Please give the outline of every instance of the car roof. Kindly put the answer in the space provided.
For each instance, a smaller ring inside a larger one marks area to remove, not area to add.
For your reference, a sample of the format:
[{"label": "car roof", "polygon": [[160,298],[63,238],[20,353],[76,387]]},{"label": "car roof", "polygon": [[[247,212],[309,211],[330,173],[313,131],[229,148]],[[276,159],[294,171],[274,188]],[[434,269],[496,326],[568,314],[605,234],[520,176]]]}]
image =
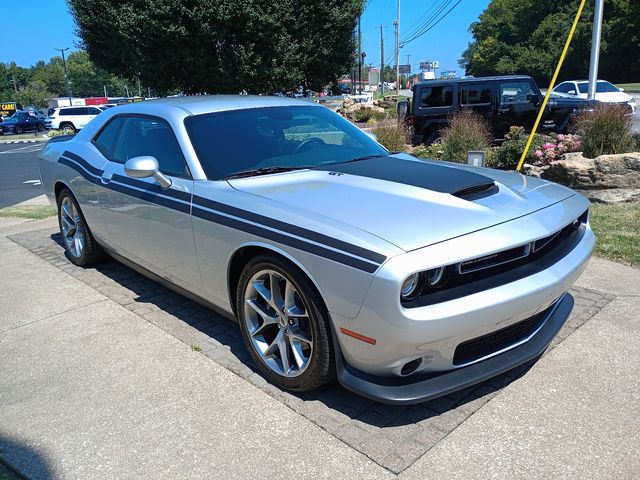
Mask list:
[{"label": "car roof", "polygon": [[511,80],[530,79],[531,77],[524,75],[507,75],[505,76],[472,77],[464,78],[446,79],[428,80],[416,83],[414,86],[419,86],[456,83],[465,82],[465,83],[489,81],[500,80]]},{"label": "car roof", "polygon": [[302,100],[284,97],[266,96],[238,95],[202,95],[200,96],[191,96],[173,97],[149,100],[122,105],[117,107],[118,112],[125,113],[128,111],[134,112],[140,112],[145,109],[145,105],[152,106],[165,105],[169,107],[174,107],[192,115],[251,108],[258,108],[278,106],[320,106],[307,100]]}]

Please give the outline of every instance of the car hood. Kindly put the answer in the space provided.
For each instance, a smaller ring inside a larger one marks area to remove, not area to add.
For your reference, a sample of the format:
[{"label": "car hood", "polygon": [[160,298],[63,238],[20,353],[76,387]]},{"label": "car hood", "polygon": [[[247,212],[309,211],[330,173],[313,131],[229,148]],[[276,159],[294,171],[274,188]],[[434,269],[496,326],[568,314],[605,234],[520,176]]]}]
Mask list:
[{"label": "car hood", "polygon": [[[631,96],[623,92],[603,92],[599,93],[596,93],[595,98],[598,101],[608,103],[618,103],[629,102],[633,98]],[[580,98],[588,99],[588,94],[580,94]]]},{"label": "car hood", "polygon": [[318,220],[319,225],[331,223],[346,224],[381,238],[405,251],[409,251],[499,224],[534,212],[574,195],[570,189],[552,183],[519,174],[464,166],[445,162],[419,160],[405,154],[397,154],[392,156],[314,169],[248,178],[228,180],[229,184],[238,190],[278,202],[284,214],[300,215]]}]

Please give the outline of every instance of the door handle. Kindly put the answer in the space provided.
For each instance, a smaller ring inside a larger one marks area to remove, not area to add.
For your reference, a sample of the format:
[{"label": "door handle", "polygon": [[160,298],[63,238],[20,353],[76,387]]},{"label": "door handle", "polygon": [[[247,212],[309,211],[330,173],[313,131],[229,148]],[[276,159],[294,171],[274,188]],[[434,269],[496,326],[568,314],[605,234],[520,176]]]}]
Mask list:
[{"label": "door handle", "polygon": [[101,177],[101,181],[103,184],[107,184],[111,181],[113,174],[110,172],[104,172]]}]

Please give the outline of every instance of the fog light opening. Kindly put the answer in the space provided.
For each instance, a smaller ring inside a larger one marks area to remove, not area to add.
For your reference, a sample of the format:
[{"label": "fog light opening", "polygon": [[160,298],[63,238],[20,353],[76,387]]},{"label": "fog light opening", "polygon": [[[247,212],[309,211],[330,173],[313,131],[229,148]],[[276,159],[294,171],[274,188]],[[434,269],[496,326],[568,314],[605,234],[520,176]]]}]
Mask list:
[{"label": "fog light opening", "polygon": [[423,360],[422,357],[413,360],[405,364],[400,371],[400,375],[402,376],[406,376],[410,375],[416,371],[421,365]]}]

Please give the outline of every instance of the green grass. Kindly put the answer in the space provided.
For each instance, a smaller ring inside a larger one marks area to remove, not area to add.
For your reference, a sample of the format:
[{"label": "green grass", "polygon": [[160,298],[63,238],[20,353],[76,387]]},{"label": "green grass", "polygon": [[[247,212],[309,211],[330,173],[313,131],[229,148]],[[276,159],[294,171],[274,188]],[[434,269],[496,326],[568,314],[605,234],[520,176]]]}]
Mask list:
[{"label": "green grass", "polygon": [[20,218],[38,220],[53,216],[56,214],[55,210],[50,206],[25,205],[23,206],[13,206],[0,209],[0,217]]},{"label": "green grass", "polygon": [[611,205],[607,204],[592,204],[590,222],[598,239],[596,250],[596,254],[612,260],[640,267],[640,202]]},{"label": "green grass", "polygon": [[615,86],[619,87],[624,88],[625,91],[628,92],[640,93],[640,81],[635,83],[618,84]]}]

